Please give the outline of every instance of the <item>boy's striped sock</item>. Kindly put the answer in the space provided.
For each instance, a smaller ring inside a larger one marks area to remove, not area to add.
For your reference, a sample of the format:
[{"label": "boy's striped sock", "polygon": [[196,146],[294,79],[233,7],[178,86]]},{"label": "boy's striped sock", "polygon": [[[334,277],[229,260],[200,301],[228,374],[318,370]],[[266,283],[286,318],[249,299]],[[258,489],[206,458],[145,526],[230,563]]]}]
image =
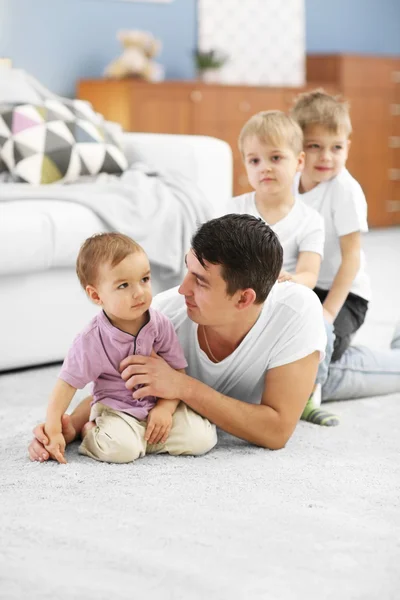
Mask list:
[{"label": "boy's striped sock", "polygon": [[320,384],[316,384],[313,392],[308,400],[305,408],[301,416],[301,420],[302,420],[323,426],[335,426],[339,425],[339,417],[331,413],[320,408],[321,400],[321,388]]}]

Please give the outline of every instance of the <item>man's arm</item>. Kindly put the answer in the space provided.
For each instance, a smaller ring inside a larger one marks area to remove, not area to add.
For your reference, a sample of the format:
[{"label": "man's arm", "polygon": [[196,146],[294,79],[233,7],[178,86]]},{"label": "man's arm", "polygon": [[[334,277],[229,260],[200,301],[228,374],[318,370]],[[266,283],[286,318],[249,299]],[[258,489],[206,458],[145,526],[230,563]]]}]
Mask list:
[{"label": "man's arm", "polygon": [[283,448],[292,434],[314,385],[320,353],[316,351],[302,359],[270,370],[266,373],[264,389],[261,404],[252,404],[231,398],[216,391],[200,381],[175,371],[161,358],[134,356],[129,357],[121,363],[122,375],[129,390],[139,384],[143,386],[133,393],[133,398],[140,398],[149,395],[161,396],[165,398],[179,398],[194,410],[225,431],[254,444],[271,449]]}]

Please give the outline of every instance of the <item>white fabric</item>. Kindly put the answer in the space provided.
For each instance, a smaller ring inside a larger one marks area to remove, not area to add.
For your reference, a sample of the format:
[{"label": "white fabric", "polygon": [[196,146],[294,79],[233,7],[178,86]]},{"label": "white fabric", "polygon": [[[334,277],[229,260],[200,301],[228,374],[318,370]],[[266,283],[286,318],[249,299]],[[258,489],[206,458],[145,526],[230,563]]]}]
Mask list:
[{"label": "white fabric", "polygon": [[[88,301],[77,280],[74,265],[77,247],[86,237],[104,228],[100,219],[86,207],[73,203],[66,203],[56,197],[53,201],[28,199],[0,204],[0,273],[0,327],[2,343],[0,347],[0,370],[23,367],[49,362],[63,360],[73,338],[95,314],[96,307]],[[153,163],[161,170],[169,170],[184,174],[202,190],[213,203],[232,196],[232,157],[230,148],[225,142],[208,137],[156,134],[124,134],[124,143],[127,156],[149,160],[153,156]],[[181,280],[181,274],[173,275],[157,264],[152,264],[152,286],[154,294],[177,285]],[[159,240],[158,253],[162,254],[169,232],[165,231]],[[61,268],[50,268],[51,261],[59,261]],[[0,184],[0,194],[9,186]],[[0,176],[3,184],[8,179]]]},{"label": "white fabric", "polygon": [[105,231],[105,225],[93,211],[83,206],[59,200],[54,200],[50,202],[43,200],[19,200],[21,201],[0,204],[0,275],[10,275],[20,273],[29,273],[46,270],[56,267],[73,267],[80,247],[84,240],[95,233]]},{"label": "white fabric", "polygon": [[[313,209],[308,207],[297,197],[293,206],[289,213],[283,219],[272,225],[268,224],[278,237],[283,249],[283,269],[291,273],[295,272],[299,254],[301,252],[314,252],[323,257],[324,241],[324,225],[322,217]],[[234,197],[230,207],[232,212],[249,214],[259,218],[263,218],[257,209],[255,197],[255,191]]]},{"label": "white fabric", "polygon": [[228,396],[251,403],[259,403],[262,397],[265,374],[267,370],[296,361],[316,351],[320,351],[320,360],[324,357],[326,337],[322,314],[322,306],[316,295],[308,287],[288,282],[275,285],[268,297],[258,320],[237,349],[230,356],[218,363],[213,363],[199,347],[197,332],[198,326],[187,315],[184,297],[179,294],[177,288],[163,292],[154,298],[152,306],[162,312],[172,320],[188,363],[187,374],[204,382],[216,390]]},{"label": "white fabric", "polygon": [[[327,290],[331,288],[334,279],[341,264],[340,237],[355,232],[368,232],[367,215],[367,206],[365,196],[360,185],[350,174],[347,169],[343,169],[336,177],[326,182],[322,182],[310,191],[300,195],[302,201],[319,212],[323,217],[325,224],[325,238],[324,257],[321,266],[317,287]],[[369,277],[366,270],[366,259],[363,251],[361,251],[361,262],[359,270],[349,291],[367,300],[370,300],[371,293]],[[299,194],[300,173],[295,177],[295,193]]]},{"label": "white fabric", "polygon": [[[169,174],[159,174],[136,163],[119,177],[103,173],[82,183],[74,183],[70,185],[57,184],[44,186],[31,186],[24,184],[7,184],[0,187],[0,203],[11,204],[23,201],[42,201],[42,210],[46,211],[45,202],[49,204],[49,211],[53,212],[51,206],[57,199],[73,205],[77,204],[91,210],[103,223],[101,231],[119,231],[130,236],[143,246],[148,255],[151,264],[161,266],[169,277],[172,274],[179,275],[184,267],[184,256],[190,245],[190,239],[199,225],[214,216],[210,206],[196,185],[179,173]],[[8,251],[12,253],[20,253],[11,235]],[[64,266],[53,262],[47,268]]]}]

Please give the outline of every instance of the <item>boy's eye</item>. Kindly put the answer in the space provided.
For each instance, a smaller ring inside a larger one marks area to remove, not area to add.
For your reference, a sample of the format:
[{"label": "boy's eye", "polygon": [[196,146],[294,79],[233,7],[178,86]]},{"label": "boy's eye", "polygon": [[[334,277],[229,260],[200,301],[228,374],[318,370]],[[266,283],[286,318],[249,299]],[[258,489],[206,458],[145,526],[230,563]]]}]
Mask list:
[{"label": "boy's eye", "polygon": [[143,277],[141,281],[144,283],[148,283],[150,280],[150,276],[145,276],[147,277]]},{"label": "boy's eye", "polygon": [[121,284],[120,284],[117,289],[124,289],[129,286],[128,285],[128,284],[129,283],[125,282]]},{"label": "boy's eye", "polygon": [[279,155],[275,155],[273,156],[272,157],[272,161],[274,162],[278,162],[283,158]]},{"label": "boy's eye", "polygon": [[338,151],[342,150],[343,146],[341,145],[336,145],[335,144],[334,149]]},{"label": "boy's eye", "polygon": [[253,158],[249,160],[249,163],[255,165],[257,165],[259,163],[259,159],[257,158]]},{"label": "boy's eye", "polygon": [[307,147],[311,149],[318,149],[319,147],[319,145],[314,143],[313,144],[309,144]]}]

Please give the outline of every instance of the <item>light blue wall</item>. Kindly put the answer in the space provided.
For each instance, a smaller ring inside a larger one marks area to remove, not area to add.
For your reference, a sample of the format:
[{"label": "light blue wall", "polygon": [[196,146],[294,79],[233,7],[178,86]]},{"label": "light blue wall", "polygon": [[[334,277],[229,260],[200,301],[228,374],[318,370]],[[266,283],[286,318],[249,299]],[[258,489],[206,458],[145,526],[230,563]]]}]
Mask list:
[{"label": "light blue wall", "polygon": [[400,55],[400,0],[305,0],[306,6],[306,45],[308,53],[345,53],[391,55]]},{"label": "light blue wall", "polygon": [[[197,42],[196,0],[174,0],[170,3],[134,3],[118,0],[0,0],[0,56],[10,56],[15,66],[26,69],[56,93],[70,96],[74,94],[76,79],[87,77],[99,77],[107,63],[119,54],[120,47],[115,37],[117,30],[127,28],[149,30],[163,41],[163,52],[157,59],[165,66],[167,79],[189,79],[194,76],[192,54]],[[306,26],[307,52],[339,52],[381,54],[400,54],[400,0],[306,0]]]},{"label": "light blue wall", "polygon": [[74,95],[75,85],[78,78],[101,76],[104,66],[120,53],[120,46],[116,39],[116,32],[120,29],[141,29],[150,31],[163,42],[163,51],[156,59],[163,64],[168,79],[187,79],[194,75],[192,55],[197,41],[196,0],[174,0],[170,3],[134,3],[118,0],[0,0],[0,56],[11,56],[14,66],[25,69],[56,93],[70,96]]}]

